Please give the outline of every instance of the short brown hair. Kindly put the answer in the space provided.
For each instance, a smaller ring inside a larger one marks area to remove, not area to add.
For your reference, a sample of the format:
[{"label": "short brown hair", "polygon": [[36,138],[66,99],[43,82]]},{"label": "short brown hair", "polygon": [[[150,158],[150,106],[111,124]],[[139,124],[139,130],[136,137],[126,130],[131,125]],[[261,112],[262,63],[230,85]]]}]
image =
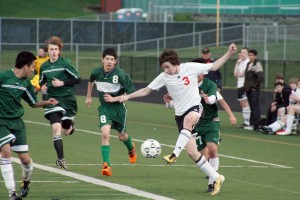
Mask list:
[{"label": "short brown hair", "polygon": [[275,80],[278,79],[284,80],[284,76],[282,74],[278,74],[275,76]]},{"label": "short brown hair", "polygon": [[298,81],[299,83],[299,79],[294,77],[289,80],[289,84],[293,83],[297,84]]},{"label": "short brown hair", "polygon": [[45,47],[46,47],[45,49],[47,50],[46,53],[48,50],[48,48],[49,44],[56,45],[58,46],[60,51],[62,50],[63,46],[63,44],[61,38],[60,38],[56,36],[53,36],[51,37],[45,41]]},{"label": "short brown hair", "polygon": [[159,58],[159,62],[160,66],[165,62],[169,62],[173,65],[180,65],[180,60],[178,55],[176,51],[172,49],[166,49],[164,50],[163,50]]}]

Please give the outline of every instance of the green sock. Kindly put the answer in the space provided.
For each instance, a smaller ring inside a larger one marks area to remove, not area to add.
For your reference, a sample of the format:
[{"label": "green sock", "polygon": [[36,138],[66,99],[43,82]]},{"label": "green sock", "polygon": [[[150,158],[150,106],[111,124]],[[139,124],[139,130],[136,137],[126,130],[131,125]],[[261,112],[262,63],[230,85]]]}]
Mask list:
[{"label": "green sock", "polygon": [[134,148],[132,143],[131,138],[129,135],[127,141],[125,141],[123,142],[127,148],[128,150],[132,150]]},{"label": "green sock", "polygon": [[103,145],[102,147],[101,145],[101,150],[103,161],[103,162],[107,162],[107,163],[110,167],[110,146],[108,145]]}]

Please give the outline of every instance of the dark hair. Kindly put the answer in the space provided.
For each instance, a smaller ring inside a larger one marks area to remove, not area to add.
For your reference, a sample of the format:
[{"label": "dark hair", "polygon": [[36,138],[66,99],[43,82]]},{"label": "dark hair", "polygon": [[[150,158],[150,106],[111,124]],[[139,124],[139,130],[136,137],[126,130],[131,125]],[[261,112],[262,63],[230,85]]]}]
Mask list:
[{"label": "dark hair", "polygon": [[284,78],[283,74],[277,74],[275,77],[275,81],[276,79],[280,79],[284,80]]},{"label": "dark hair", "polygon": [[251,53],[255,55],[255,57],[258,53],[255,49],[251,49],[247,52],[250,53]]},{"label": "dark hair", "polygon": [[108,55],[113,56],[116,60],[117,58],[117,54],[115,50],[116,49],[110,48],[108,48],[104,50],[102,55],[102,59],[103,58]]},{"label": "dark hair", "polygon": [[175,50],[170,49],[167,49],[163,50],[159,58],[159,62],[160,66],[165,62],[169,62],[173,65],[180,65],[180,60],[178,56],[178,55]]},{"label": "dark hair", "polygon": [[33,62],[35,59],[36,61],[36,57],[33,53],[25,51],[23,51],[19,53],[16,58],[15,64],[15,68],[16,68],[20,69],[26,65],[30,66]]},{"label": "dark hair", "polygon": [[279,86],[279,85],[283,87],[284,85],[284,84],[280,82],[276,82],[274,85],[274,87]]}]

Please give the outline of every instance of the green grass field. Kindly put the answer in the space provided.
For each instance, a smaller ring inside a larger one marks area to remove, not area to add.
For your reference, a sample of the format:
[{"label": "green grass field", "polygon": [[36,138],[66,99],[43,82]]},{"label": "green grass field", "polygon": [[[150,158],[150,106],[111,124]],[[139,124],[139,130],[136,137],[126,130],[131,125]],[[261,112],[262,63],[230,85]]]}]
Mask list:
[{"label": "green grass field", "polygon": [[[113,177],[103,177],[100,173],[102,161],[100,154],[101,134],[97,126],[97,111],[98,101],[94,97],[92,108],[87,108],[84,103],[85,97],[78,97],[79,112],[76,118],[76,131],[74,135],[64,138],[65,155],[69,167],[66,171],[58,169],[55,165],[56,156],[53,146],[50,128],[47,121],[43,118],[43,109],[31,109],[26,105],[26,113],[24,117],[27,127],[28,141],[35,168],[33,173],[30,193],[26,199],[35,200],[41,199],[50,200],[62,200],[113,199],[117,200],[126,199],[212,199],[210,195],[205,192],[207,184],[204,173],[199,170],[183,151],[175,165],[166,166],[160,157],[171,152],[177,138],[177,131],[172,110],[168,110],[162,105],[134,102],[127,102],[129,111],[128,120],[128,132],[136,143],[138,148],[138,160],[136,164],[129,164],[126,148],[115,136],[115,130],[111,135],[111,160],[113,173]],[[221,118],[222,142],[219,147],[220,161],[220,167],[219,172],[225,175],[226,180],[219,195],[213,198],[225,200],[240,199],[246,200],[261,199],[298,199],[300,195],[299,183],[300,169],[299,155],[300,151],[300,135],[288,136],[265,135],[251,131],[242,130],[230,125],[226,112],[220,112]],[[139,149],[141,142],[149,138],[154,138],[162,144],[162,153],[158,159],[147,159],[141,156]],[[14,163],[15,177],[19,189],[21,173],[19,164]],[[0,183],[0,199],[7,199],[7,194],[2,177]],[[241,119],[240,113],[236,113],[236,118]]]}]

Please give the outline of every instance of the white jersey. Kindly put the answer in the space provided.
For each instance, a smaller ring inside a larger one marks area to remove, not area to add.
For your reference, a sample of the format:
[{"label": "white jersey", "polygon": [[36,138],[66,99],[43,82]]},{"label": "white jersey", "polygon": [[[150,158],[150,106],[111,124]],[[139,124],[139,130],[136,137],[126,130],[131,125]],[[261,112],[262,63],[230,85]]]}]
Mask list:
[{"label": "white jersey", "polygon": [[184,63],[179,65],[179,73],[171,75],[163,72],[154,79],[147,87],[153,90],[158,90],[164,86],[167,88],[169,94],[172,98],[174,103],[175,111],[175,115],[180,116],[184,114],[187,110],[194,106],[200,105],[201,99],[198,88],[198,75],[207,73],[208,70],[212,67],[213,63],[205,64],[199,63],[190,62]]},{"label": "white jersey", "polygon": [[[241,62],[238,66],[238,72],[245,71],[247,66],[248,61],[249,63],[249,58],[246,59],[242,61]],[[245,76],[241,76],[243,77],[238,77],[237,80],[237,88],[240,88],[244,86]]]},{"label": "white jersey", "polygon": [[216,94],[217,99],[216,100],[218,101],[223,99],[223,97],[218,90]]},{"label": "white jersey", "polygon": [[[298,98],[300,98],[300,88],[295,89],[297,90],[292,90],[292,94],[293,94]],[[294,101],[290,99],[290,104],[295,104],[300,105],[300,103],[294,103]]]}]

